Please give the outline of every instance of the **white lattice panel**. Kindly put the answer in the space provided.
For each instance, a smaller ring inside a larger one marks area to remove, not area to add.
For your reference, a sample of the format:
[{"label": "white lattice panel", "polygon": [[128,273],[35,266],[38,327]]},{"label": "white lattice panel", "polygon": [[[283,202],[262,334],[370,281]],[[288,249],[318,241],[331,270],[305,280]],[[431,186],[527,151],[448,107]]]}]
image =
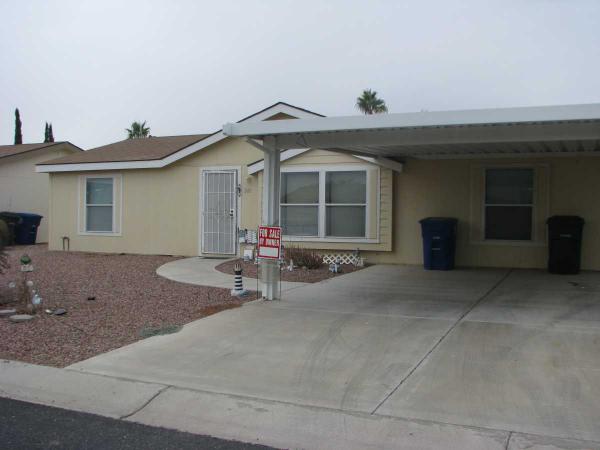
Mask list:
[{"label": "white lattice panel", "polygon": [[341,264],[349,264],[356,265],[360,257],[352,253],[332,253],[323,255],[323,262],[326,264],[330,264],[335,262],[339,258]]}]

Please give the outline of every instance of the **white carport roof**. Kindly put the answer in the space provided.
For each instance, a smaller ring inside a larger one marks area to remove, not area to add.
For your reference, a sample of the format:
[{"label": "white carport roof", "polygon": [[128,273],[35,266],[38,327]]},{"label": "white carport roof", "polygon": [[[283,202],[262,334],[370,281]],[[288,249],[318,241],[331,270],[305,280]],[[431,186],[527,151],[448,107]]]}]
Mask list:
[{"label": "white carport roof", "polygon": [[273,138],[274,146],[280,150],[299,148],[320,148],[379,158],[422,158],[426,159],[439,158],[500,157],[558,155],[574,155],[583,153],[600,154],[600,104],[569,105],[406,113],[297,119],[244,123],[229,123],[224,126],[223,133],[230,136],[246,137],[254,142],[269,137]]}]

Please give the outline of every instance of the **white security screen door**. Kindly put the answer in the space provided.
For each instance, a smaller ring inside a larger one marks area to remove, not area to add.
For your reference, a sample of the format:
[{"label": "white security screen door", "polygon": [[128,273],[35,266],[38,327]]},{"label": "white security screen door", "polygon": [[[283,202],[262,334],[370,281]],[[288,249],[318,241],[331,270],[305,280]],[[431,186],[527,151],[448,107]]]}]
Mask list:
[{"label": "white security screen door", "polygon": [[202,174],[203,197],[202,210],[202,253],[217,254],[236,254],[237,222],[237,170],[204,170]]}]

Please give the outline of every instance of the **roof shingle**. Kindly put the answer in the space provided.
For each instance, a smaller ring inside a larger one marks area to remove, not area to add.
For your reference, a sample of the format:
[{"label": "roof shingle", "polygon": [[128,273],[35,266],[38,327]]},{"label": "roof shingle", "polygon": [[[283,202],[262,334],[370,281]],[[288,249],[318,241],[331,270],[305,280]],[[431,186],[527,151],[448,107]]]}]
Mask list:
[{"label": "roof shingle", "polygon": [[182,149],[202,140],[211,134],[197,134],[192,135],[154,137],[134,139],[128,139],[114,143],[95,148],[82,152],[55,159],[41,163],[40,165],[117,162],[132,161],[141,161],[160,160]]}]

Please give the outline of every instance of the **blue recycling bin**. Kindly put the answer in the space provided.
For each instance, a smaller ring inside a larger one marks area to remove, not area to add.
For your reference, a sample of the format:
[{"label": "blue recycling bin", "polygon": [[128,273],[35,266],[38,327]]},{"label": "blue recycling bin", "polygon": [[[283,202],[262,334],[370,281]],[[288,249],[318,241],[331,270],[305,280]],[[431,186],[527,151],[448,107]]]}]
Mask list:
[{"label": "blue recycling bin", "polygon": [[450,270],[454,269],[456,245],[457,219],[453,218],[434,217],[431,217],[420,220],[422,231],[424,268],[427,270]]},{"label": "blue recycling bin", "polygon": [[41,215],[30,213],[16,213],[21,219],[21,223],[16,226],[15,231],[15,243],[19,245],[32,245],[36,243],[37,231],[43,217]]}]

